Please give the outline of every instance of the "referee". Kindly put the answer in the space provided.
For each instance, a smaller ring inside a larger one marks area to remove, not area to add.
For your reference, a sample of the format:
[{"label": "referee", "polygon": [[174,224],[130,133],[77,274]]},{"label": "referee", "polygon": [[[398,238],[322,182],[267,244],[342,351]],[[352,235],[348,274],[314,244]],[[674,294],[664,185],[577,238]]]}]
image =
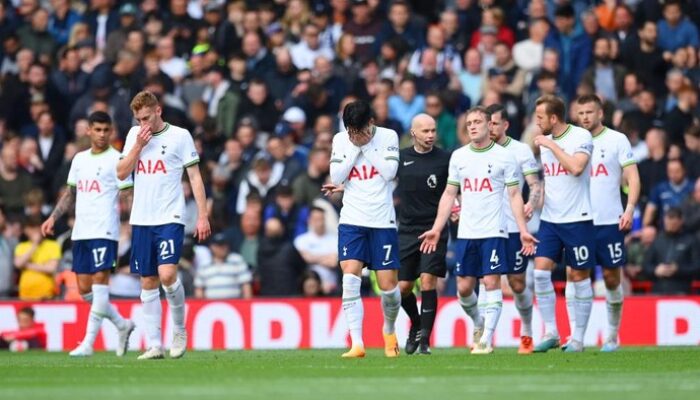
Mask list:
[{"label": "referee", "polygon": [[[444,230],[435,252],[430,254],[422,254],[418,235],[432,228],[440,199],[447,182],[450,153],[434,146],[437,139],[435,119],[426,114],[419,114],[413,118],[410,132],[413,138],[413,146],[400,151],[400,161],[397,175],[399,179],[398,189],[401,202],[399,210],[399,254],[401,265],[399,272],[399,285],[402,297],[401,305],[411,320],[411,327],[405,349],[407,354],[413,354],[420,347],[419,354],[431,354],[429,344],[438,302],[436,287],[438,277],[446,277],[446,253],[448,233]],[[422,301],[420,315],[417,306],[417,300],[413,291],[414,283],[419,277]]]}]

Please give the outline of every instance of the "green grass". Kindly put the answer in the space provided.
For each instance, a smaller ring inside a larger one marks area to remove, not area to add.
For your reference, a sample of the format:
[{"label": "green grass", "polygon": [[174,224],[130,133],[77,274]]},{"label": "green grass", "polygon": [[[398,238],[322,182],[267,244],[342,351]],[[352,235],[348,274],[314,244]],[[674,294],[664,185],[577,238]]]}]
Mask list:
[{"label": "green grass", "polygon": [[33,352],[16,354],[0,353],[0,399],[72,399],[106,400],[111,399],[221,399],[260,398],[322,400],[351,399],[416,399],[427,400],[488,398],[492,399],[556,399],[561,400],[590,399],[697,399],[700,392],[700,348],[628,348],[613,354],[601,354],[595,348],[581,354],[565,354],[558,352],[522,357],[512,349],[499,349],[492,356],[472,356],[464,349],[435,349],[432,356],[402,356],[397,359],[386,359],[379,350],[371,350],[365,359],[346,360],[339,358],[340,350],[200,352],[191,352],[179,360],[137,361],[133,352],[120,360],[109,353],[99,353],[88,359],[70,359],[66,354]]}]

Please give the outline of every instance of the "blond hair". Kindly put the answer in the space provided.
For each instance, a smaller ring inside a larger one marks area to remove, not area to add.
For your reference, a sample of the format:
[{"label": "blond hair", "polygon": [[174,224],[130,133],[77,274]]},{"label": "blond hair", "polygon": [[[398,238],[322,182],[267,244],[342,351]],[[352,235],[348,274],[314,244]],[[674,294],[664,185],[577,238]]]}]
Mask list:
[{"label": "blond hair", "polygon": [[137,112],[142,109],[146,107],[156,107],[160,104],[157,98],[151,91],[141,91],[133,98],[130,104],[130,107],[133,112]]}]

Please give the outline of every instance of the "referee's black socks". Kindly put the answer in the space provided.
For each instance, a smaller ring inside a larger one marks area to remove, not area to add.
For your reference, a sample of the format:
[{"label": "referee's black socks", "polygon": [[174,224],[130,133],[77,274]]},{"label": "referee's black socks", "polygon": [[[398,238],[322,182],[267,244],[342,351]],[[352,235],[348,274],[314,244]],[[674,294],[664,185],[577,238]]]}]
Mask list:
[{"label": "referee's black socks", "polygon": [[422,302],[421,307],[421,315],[420,315],[422,331],[422,339],[425,343],[429,343],[431,334],[435,319],[438,300],[437,292],[434,288],[433,290],[421,291]]},{"label": "referee's black socks", "polygon": [[411,291],[408,295],[402,296],[401,305],[404,310],[411,320],[411,324],[412,328],[419,329],[421,328],[421,318],[418,311],[416,295]]}]

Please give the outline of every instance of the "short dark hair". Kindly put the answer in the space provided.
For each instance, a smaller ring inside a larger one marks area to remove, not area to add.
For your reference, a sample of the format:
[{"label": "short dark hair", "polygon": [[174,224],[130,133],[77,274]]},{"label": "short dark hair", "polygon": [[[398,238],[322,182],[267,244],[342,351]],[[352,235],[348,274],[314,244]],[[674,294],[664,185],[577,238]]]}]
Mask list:
[{"label": "short dark hair", "polygon": [[101,123],[111,125],[112,121],[111,116],[107,113],[103,111],[95,111],[88,116],[88,122],[89,126],[91,126],[96,123]]},{"label": "short dark hair", "polygon": [[30,215],[25,219],[24,226],[27,227],[34,227],[32,228],[40,227],[42,224],[42,217],[38,215]]},{"label": "short dark hair", "polygon": [[536,100],[536,106],[544,104],[545,106],[545,111],[548,116],[555,115],[561,122],[565,122],[565,106],[564,101],[560,98],[556,96],[552,95],[543,95]]},{"label": "short dark hair", "polygon": [[672,6],[674,5],[680,7],[678,8],[682,8],[682,5],[680,0],[666,0],[664,3],[663,1],[662,10],[665,10],[668,6]]},{"label": "short dark hair", "polygon": [[509,116],[508,115],[507,109],[501,104],[496,103],[486,107],[487,111],[492,115],[501,113],[500,114],[502,119],[504,120],[508,120]]},{"label": "short dark hair", "polygon": [[34,319],[35,315],[35,312],[31,306],[21,308],[18,312],[18,314],[24,314],[28,315],[31,319]]},{"label": "short dark hair", "polygon": [[600,98],[595,94],[586,94],[579,96],[576,100],[577,105],[582,105],[590,103],[594,103],[598,106],[599,110],[603,108],[603,104]]},{"label": "short dark hair", "polygon": [[683,213],[680,207],[671,207],[664,213],[666,217],[673,218],[683,218]]},{"label": "short dark hair", "polygon": [[368,102],[361,100],[357,100],[347,104],[343,111],[343,123],[347,129],[360,130],[368,126],[372,118],[373,112]]},{"label": "short dark hair", "polygon": [[309,215],[310,214],[315,211],[320,212],[324,214],[325,214],[326,210],[322,208],[317,206],[312,206],[309,211]]},{"label": "short dark hair", "polygon": [[486,118],[486,121],[489,122],[491,117],[491,113],[486,106],[476,106],[467,110],[464,115],[465,115],[465,120],[468,115],[475,113],[479,113],[483,114]]}]

